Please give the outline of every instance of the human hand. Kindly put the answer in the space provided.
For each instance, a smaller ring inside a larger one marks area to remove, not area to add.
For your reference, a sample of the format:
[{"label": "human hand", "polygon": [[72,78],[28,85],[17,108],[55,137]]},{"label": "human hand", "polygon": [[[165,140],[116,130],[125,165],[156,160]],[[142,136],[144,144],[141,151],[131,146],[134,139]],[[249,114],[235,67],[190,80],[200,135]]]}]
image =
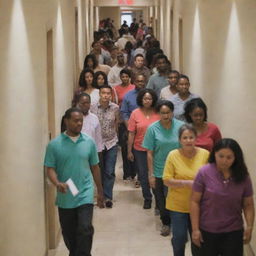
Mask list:
[{"label": "human hand", "polygon": [[132,161],[133,163],[134,159],[134,156],[132,152],[128,152],[128,157],[127,155],[128,160]]},{"label": "human hand", "polygon": [[63,183],[59,182],[59,184],[58,182],[56,186],[58,191],[62,193],[66,193],[68,190],[68,185],[65,183]]},{"label": "human hand", "polygon": [[98,194],[97,197],[97,206],[100,208],[104,208],[104,198],[102,193],[100,194]]},{"label": "human hand", "polygon": [[149,184],[151,188],[155,188],[155,177],[154,176],[150,176],[149,179]]},{"label": "human hand", "polygon": [[248,228],[245,228],[243,235],[243,240],[244,244],[246,244],[250,242],[252,233],[252,228],[250,227],[246,227]]},{"label": "human hand", "polygon": [[201,243],[203,242],[202,234],[201,234],[200,230],[194,230],[196,231],[192,231],[192,241],[197,247],[201,247]]}]

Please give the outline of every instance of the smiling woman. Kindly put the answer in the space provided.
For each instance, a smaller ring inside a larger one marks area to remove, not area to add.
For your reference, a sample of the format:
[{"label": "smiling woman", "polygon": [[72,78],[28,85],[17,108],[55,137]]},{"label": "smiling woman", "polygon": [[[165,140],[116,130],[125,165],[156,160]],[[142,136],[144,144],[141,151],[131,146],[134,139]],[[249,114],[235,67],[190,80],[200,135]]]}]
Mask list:
[{"label": "smiling woman", "polygon": [[[173,251],[175,256],[184,255],[185,249],[185,245],[187,241],[187,236],[188,230],[191,235],[191,225],[189,215],[189,202],[192,190],[191,190],[193,182],[199,168],[207,162],[209,154],[207,150],[195,147],[196,131],[191,125],[185,124],[179,129],[179,141],[182,148],[171,151],[167,157],[164,169],[163,178],[164,184],[169,187],[166,202],[166,208],[170,211],[170,215],[172,228],[172,239]],[[192,254],[195,255],[196,247],[192,245]]]}]

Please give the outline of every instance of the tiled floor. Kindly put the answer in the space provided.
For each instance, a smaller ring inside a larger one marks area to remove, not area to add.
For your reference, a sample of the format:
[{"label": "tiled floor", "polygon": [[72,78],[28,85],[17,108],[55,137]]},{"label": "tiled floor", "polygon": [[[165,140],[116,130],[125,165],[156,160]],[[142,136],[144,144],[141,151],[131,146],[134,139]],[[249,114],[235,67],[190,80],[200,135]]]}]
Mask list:
[{"label": "tiled floor", "polygon": [[[154,216],[154,210],[144,210],[142,207],[143,201],[141,193],[141,189],[135,188],[133,183],[125,184],[122,180],[122,167],[119,153],[116,168],[116,173],[117,177],[114,189],[114,205],[112,209],[100,209],[95,206],[94,217],[94,224],[95,232],[92,253],[93,256],[147,256],[153,256],[172,255],[172,248],[170,244],[170,236],[166,237],[160,236],[160,228],[161,226],[159,218]],[[50,255],[53,256],[67,256],[68,253],[62,240],[56,251],[52,251]],[[186,255],[190,256],[190,247],[188,244]]]}]

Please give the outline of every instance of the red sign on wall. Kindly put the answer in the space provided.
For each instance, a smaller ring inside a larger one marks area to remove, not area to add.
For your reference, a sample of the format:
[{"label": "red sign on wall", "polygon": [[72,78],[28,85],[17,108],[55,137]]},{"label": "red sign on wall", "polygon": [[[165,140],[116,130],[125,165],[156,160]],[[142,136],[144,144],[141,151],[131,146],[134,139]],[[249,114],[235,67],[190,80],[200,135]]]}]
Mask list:
[{"label": "red sign on wall", "polygon": [[118,4],[123,5],[133,5],[134,4],[134,0],[118,0]]}]

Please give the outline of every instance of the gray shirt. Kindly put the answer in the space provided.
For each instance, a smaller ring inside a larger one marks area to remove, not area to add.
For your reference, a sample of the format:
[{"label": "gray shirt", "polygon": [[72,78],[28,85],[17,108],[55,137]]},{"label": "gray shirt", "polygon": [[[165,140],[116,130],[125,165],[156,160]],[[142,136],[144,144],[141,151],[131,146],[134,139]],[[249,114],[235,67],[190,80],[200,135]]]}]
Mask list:
[{"label": "gray shirt", "polygon": [[153,89],[156,93],[158,97],[159,98],[162,87],[163,88],[170,84],[169,83],[167,79],[167,77],[159,75],[159,73],[157,73],[150,76],[147,86],[146,87],[146,88]]},{"label": "gray shirt", "polygon": [[182,100],[179,95],[178,93],[174,95],[169,99],[174,105],[174,117],[179,120],[185,121],[184,112],[184,105],[190,100],[195,98],[199,98],[199,96],[195,94],[191,93],[190,93],[189,97],[185,100]]}]

